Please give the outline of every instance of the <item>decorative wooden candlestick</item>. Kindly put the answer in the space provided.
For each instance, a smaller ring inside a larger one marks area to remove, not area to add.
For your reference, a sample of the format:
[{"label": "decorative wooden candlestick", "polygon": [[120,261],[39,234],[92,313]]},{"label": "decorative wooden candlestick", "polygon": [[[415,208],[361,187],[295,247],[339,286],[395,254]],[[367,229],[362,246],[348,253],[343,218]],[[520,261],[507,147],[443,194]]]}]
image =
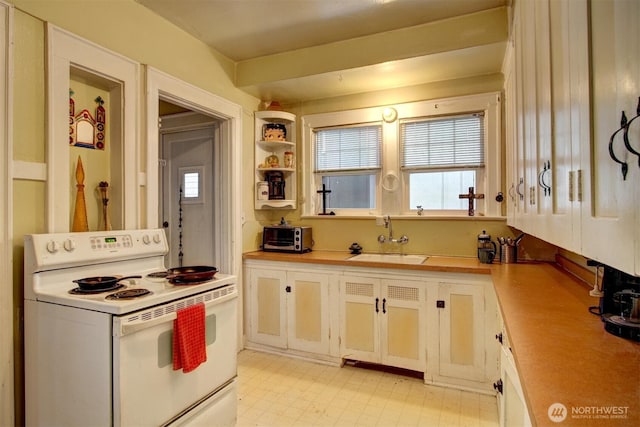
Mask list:
[{"label": "decorative wooden candlestick", "polygon": [[77,193],[73,220],[72,229],[73,232],[79,232],[88,231],[88,226],[86,206],[84,190],[84,181],[85,177],[81,158],[79,155],[76,168]]},{"label": "decorative wooden candlestick", "polygon": [[108,199],[108,182],[104,181],[99,182],[99,189],[101,197],[102,205],[102,226],[103,224],[102,230],[107,231],[112,230],[109,217],[108,208],[109,197]]}]

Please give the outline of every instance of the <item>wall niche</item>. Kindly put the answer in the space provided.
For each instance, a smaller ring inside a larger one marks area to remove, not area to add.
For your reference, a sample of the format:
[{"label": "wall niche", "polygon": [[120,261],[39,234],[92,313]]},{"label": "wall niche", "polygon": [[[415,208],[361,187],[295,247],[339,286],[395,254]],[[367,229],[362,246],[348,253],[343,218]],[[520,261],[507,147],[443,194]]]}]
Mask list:
[{"label": "wall niche", "polygon": [[139,96],[139,64],[49,24],[47,49],[48,73],[47,105],[48,113],[47,232],[92,231],[111,229],[133,229],[139,226],[139,208],[136,196],[140,186],[146,183],[140,179],[139,142],[137,127]]}]

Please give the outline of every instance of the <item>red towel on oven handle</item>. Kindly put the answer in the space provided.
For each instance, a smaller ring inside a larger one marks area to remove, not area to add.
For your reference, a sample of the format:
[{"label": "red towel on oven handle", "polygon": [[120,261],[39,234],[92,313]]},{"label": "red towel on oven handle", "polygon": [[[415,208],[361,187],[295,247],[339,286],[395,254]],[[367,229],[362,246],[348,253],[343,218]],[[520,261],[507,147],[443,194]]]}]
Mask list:
[{"label": "red towel on oven handle", "polygon": [[190,372],[197,368],[199,365],[207,360],[206,349],[205,324],[205,308],[203,302],[183,309],[177,312],[177,317],[174,321],[173,342],[173,370],[182,369],[184,373]]}]

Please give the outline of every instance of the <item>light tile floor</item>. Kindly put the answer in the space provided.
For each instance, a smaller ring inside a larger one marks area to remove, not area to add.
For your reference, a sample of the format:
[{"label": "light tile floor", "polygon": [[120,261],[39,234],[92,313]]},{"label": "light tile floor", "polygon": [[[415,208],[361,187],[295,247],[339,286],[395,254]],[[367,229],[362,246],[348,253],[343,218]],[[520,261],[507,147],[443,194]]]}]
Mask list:
[{"label": "light tile floor", "polygon": [[346,365],[342,368],[244,349],[238,356],[239,401],[238,406],[238,427],[253,426],[267,427],[306,426],[423,426],[457,427],[461,426],[496,427],[498,423],[496,397],[447,388],[425,385],[421,379],[385,372]]}]

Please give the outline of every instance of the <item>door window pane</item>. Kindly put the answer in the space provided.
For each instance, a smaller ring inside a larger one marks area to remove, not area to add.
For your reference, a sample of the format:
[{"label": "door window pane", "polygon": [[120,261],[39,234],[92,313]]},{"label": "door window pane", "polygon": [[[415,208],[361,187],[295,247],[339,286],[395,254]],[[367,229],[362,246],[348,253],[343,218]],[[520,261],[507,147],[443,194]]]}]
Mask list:
[{"label": "door window pane", "polygon": [[184,198],[199,198],[199,180],[200,178],[199,173],[196,172],[184,173]]}]

